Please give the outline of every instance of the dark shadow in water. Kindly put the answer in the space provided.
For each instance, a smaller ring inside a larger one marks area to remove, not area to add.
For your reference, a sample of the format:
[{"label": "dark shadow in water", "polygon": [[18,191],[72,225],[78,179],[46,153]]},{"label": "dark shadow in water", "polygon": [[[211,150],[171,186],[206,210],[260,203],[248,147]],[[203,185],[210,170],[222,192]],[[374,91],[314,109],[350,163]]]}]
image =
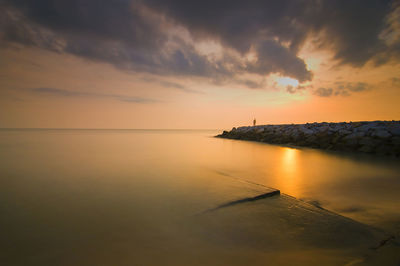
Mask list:
[{"label": "dark shadow in water", "polygon": [[275,196],[280,195],[280,191],[279,190],[275,190],[273,191],[252,197],[245,198],[238,200],[233,201],[223,204],[211,209],[206,210],[203,212],[201,213],[206,213],[218,210],[219,209],[235,205],[247,202],[251,202]]}]

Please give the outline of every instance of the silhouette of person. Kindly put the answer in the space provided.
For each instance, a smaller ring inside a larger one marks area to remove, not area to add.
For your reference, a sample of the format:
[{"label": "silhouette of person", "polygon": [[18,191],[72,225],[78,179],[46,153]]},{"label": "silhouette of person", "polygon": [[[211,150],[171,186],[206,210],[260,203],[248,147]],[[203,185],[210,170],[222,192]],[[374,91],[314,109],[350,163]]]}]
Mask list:
[{"label": "silhouette of person", "polygon": [[253,126],[256,126],[256,119],[254,118],[253,122]]}]

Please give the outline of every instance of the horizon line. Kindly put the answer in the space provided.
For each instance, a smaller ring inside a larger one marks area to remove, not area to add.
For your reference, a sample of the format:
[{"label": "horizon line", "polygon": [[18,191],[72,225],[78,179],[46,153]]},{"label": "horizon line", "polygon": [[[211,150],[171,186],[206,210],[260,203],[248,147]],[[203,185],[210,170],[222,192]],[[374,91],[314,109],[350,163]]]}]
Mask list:
[{"label": "horizon line", "polygon": [[48,128],[46,127],[0,127],[0,130],[156,130],[154,131],[161,130],[194,130],[223,130],[221,129],[215,129],[187,128],[67,128],[59,127],[61,128],[51,127]]}]

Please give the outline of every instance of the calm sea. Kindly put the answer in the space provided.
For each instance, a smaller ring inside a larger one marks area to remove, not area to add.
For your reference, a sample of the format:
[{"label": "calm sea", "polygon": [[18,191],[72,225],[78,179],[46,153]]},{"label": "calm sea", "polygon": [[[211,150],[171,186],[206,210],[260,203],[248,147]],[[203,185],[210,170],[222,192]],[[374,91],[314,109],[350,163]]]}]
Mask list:
[{"label": "calm sea", "polygon": [[[243,190],[250,184],[254,186],[258,184],[278,189],[283,193],[324,208],[363,223],[392,232],[398,232],[400,217],[400,166],[399,159],[327,152],[310,149],[297,149],[259,143],[213,138],[219,131],[192,130],[20,130],[2,129],[0,133],[0,218],[1,245],[0,258],[9,265],[146,265],[151,261],[162,264],[176,264],[164,259],[169,256],[182,256],[182,264],[190,246],[192,256],[195,249],[206,250],[208,238],[203,239],[200,244],[181,232],[186,225],[182,221],[222,202],[241,198]],[[206,259],[199,255],[198,265]],[[207,256],[214,256],[210,249]]]}]

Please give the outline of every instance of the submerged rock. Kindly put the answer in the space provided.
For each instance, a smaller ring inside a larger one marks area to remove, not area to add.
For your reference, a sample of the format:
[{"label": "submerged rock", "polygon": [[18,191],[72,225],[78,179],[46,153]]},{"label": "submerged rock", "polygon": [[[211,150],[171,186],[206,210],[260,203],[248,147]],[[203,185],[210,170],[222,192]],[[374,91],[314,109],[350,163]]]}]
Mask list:
[{"label": "submerged rock", "polygon": [[339,150],[381,154],[395,156],[400,156],[400,121],[379,121],[363,122],[319,123],[276,125],[249,126],[234,128],[230,131],[225,131],[216,137],[232,139],[249,140],[258,141],[275,144],[293,145],[332,150]]}]

